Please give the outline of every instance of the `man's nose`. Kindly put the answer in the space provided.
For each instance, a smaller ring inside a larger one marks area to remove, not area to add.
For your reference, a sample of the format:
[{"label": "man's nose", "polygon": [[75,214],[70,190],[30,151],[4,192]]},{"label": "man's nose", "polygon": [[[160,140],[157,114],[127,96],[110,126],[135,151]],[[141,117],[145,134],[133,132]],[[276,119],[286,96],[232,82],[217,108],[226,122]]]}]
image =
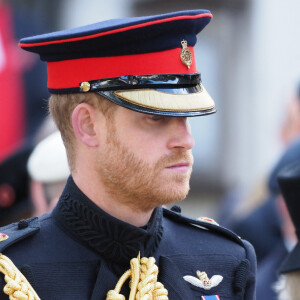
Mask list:
[{"label": "man's nose", "polygon": [[172,121],[172,125],[170,129],[171,131],[170,138],[168,142],[168,147],[169,149],[176,148],[182,148],[187,150],[191,149],[194,145],[194,138],[192,137],[190,125],[188,119],[184,117],[177,117],[179,118],[174,118]]}]

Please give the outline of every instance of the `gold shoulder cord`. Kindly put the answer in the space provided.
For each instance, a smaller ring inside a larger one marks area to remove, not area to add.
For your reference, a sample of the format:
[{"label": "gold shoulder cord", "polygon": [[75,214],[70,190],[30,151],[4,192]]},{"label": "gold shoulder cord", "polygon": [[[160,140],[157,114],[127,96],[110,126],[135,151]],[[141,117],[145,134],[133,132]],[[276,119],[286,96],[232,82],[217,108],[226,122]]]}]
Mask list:
[{"label": "gold shoulder cord", "polygon": [[155,260],[153,257],[140,259],[140,254],[137,258],[133,258],[130,262],[131,268],[122,275],[119,280],[114,290],[110,290],[107,294],[106,300],[125,300],[125,298],[120,292],[123,285],[128,278],[131,277],[130,286],[130,290],[129,300],[168,300],[168,291],[164,288],[163,284],[157,281],[158,272],[158,268],[155,264]]},{"label": "gold shoulder cord", "polygon": [[[106,300],[125,300],[125,297],[120,292],[123,285],[128,278],[131,277],[130,286],[131,292],[130,290],[129,300],[168,300],[168,292],[161,283],[157,281],[158,272],[158,268],[155,264],[155,260],[153,257],[140,259],[140,257],[130,260],[131,268],[122,275],[117,284],[114,290],[110,290],[107,294]],[[18,269],[9,258],[0,253],[0,272],[4,274],[4,278],[7,283],[4,288],[4,293],[8,295],[10,300],[41,300],[25,277]]]},{"label": "gold shoulder cord", "polygon": [[39,296],[36,293],[33,288],[22,273],[18,269],[9,258],[5,256],[0,253],[0,272],[4,274],[4,278],[7,284],[3,288],[4,293],[8,295],[10,300],[40,300]]}]

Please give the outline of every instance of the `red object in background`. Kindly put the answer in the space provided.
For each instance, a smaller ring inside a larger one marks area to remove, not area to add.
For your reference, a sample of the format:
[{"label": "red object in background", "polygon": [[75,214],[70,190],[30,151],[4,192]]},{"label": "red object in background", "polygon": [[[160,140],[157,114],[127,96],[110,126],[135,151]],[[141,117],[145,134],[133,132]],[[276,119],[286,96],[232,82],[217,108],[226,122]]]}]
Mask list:
[{"label": "red object in background", "polygon": [[15,191],[11,185],[5,183],[0,185],[0,208],[7,208],[11,206],[15,203],[16,197]]},{"label": "red object in background", "polygon": [[0,162],[14,151],[18,147],[24,136],[25,130],[25,104],[22,74],[23,70],[21,56],[14,36],[12,14],[12,13],[7,3],[1,2],[0,5]]}]

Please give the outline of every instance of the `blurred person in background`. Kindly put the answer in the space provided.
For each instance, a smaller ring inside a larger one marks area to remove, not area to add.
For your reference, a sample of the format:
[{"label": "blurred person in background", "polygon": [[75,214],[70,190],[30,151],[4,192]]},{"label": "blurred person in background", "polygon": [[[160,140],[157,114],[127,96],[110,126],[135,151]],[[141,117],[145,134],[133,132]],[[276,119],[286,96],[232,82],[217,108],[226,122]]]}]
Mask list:
[{"label": "blurred person in background", "polygon": [[30,53],[25,53],[17,47],[17,41],[18,39],[31,33],[41,33],[45,28],[45,22],[39,19],[38,15],[34,15],[29,11],[20,11],[9,1],[0,0],[0,88],[1,92],[0,99],[0,113],[1,111],[0,126],[1,133],[0,142],[0,162],[18,150],[30,140],[35,134],[46,115],[46,106],[41,100],[48,98],[49,93],[45,87],[46,79],[46,68],[35,56]]},{"label": "blurred person in background", "polygon": [[294,237],[291,233],[291,223],[287,215],[287,211],[284,204],[277,179],[279,173],[284,167],[292,163],[300,160],[300,137],[290,140],[292,141],[274,166],[269,176],[267,185],[268,193],[263,203],[256,208],[248,216],[238,219],[237,217],[231,224],[231,229],[238,233],[243,238],[245,238],[251,242],[255,248],[258,260],[256,296],[258,300],[277,300],[277,294],[274,286],[279,277],[279,268],[283,260],[294,245]]},{"label": "blurred person in background", "polygon": [[[297,148],[297,144],[289,148],[300,136],[300,83],[298,82],[293,91],[287,98],[287,105],[284,114],[284,120],[280,132],[280,137],[284,145],[285,150],[272,169],[267,180],[262,180],[251,192],[246,194],[240,191],[231,192],[224,198],[222,207],[218,220],[252,243],[256,251],[258,264],[258,268],[260,268],[260,264],[276,247],[276,245],[280,244],[282,239],[281,226],[281,220],[276,202],[277,197],[281,194],[278,186],[277,179],[278,172],[282,166],[298,158],[297,150],[292,150]],[[261,228],[258,234],[257,227]]]},{"label": "blurred person in background", "polygon": [[281,129],[281,139],[283,143],[286,147],[292,142],[299,137],[300,133],[300,82],[299,80],[298,84],[291,94],[288,98],[287,100],[286,111],[285,115]]},{"label": "blurred person in background", "polygon": [[[58,203],[52,212],[31,220],[1,228],[2,235],[5,239],[0,244],[0,259],[7,263],[18,274],[18,268],[22,269],[24,283],[29,289],[15,290],[16,285],[3,283],[4,288],[0,295],[0,299],[6,299],[8,295],[31,293],[38,299],[37,293],[43,299],[123,299],[123,293],[130,299],[138,298],[146,291],[150,299],[228,299],[251,300],[255,298],[255,283],[256,263],[254,250],[250,244],[210,219],[196,220],[182,216],[177,206],[171,210],[161,208],[163,204],[183,200],[189,192],[189,184],[193,161],[191,150],[194,143],[187,117],[215,113],[214,102],[204,88],[197,71],[193,48],[196,43],[196,35],[210,22],[212,15],[208,10],[193,10],[146,17],[110,20],[74,29],[22,39],[19,45],[27,50],[39,53],[48,65],[48,86],[52,94],[49,101],[49,108],[61,133],[67,152],[71,173]],[[7,269],[1,268],[2,272],[13,281]],[[131,284],[124,283],[131,276]]]},{"label": "blurred person in background", "polygon": [[289,253],[281,265],[280,268],[281,277],[275,286],[279,295],[277,300],[298,300],[300,295],[300,245],[299,241],[300,235],[300,159],[296,162],[290,164],[281,170],[278,176],[278,181],[283,198],[282,203],[282,211],[285,216],[285,235],[292,241],[293,245],[290,249]]},{"label": "blurred person in background", "polygon": [[53,209],[56,204],[61,193],[70,174],[67,158],[66,151],[62,141],[60,133],[57,131],[48,136],[39,143],[36,146],[30,155],[27,164],[27,169],[31,179],[30,186],[30,194],[34,209],[34,216],[39,216]]},{"label": "blurred person in background", "polygon": [[65,150],[60,135],[57,130],[53,121],[51,118],[46,118],[34,139],[37,145],[33,146],[33,143],[27,144],[23,146],[3,161],[0,165],[0,226],[33,216],[39,216],[44,213],[53,209],[67,179],[70,174]]},{"label": "blurred person in background", "polygon": [[275,165],[269,179],[269,189],[272,193],[266,202],[261,206],[242,223],[242,229],[238,231],[243,236],[250,237],[258,251],[263,251],[265,247],[265,252],[263,257],[258,264],[257,281],[257,300],[262,300],[266,299],[271,300],[278,298],[274,289],[274,285],[278,278],[278,270],[281,263],[293,246],[293,237],[290,233],[291,224],[288,220],[286,211],[277,180],[278,175],[283,168],[292,163],[300,160],[300,138],[298,137],[286,150]]},{"label": "blurred person in background", "polygon": [[28,174],[26,165],[33,148],[33,145],[25,145],[0,163],[0,226],[3,226],[9,223],[25,219],[32,216],[34,209],[32,205],[29,186],[30,184],[30,178]]},{"label": "blurred person in background", "polygon": [[[281,263],[293,245],[293,240],[288,233],[288,224],[283,203],[281,199],[281,194],[277,180],[278,175],[280,170],[287,165],[300,159],[300,87],[298,83],[293,92],[287,99],[287,106],[283,124],[280,133],[281,140],[286,148],[283,153],[274,166],[267,181],[267,184],[263,183],[267,188],[265,193],[261,188],[255,199],[253,197],[247,198],[250,203],[243,203],[239,193],[232,198],[229,198],[225,204],[229,206],[226,208],[225,223],[235,232],[252,243],[256,251],[258,264],[257,281],[257,300],[273,300],[277,299],[277,295],[274,286],[278,279],[278,270]],[[221,219],[224,215],[225,209],[220,217]],[[228,207],[233,208],[230,213]],[[248,207],[249,211],[244,211]]]}]

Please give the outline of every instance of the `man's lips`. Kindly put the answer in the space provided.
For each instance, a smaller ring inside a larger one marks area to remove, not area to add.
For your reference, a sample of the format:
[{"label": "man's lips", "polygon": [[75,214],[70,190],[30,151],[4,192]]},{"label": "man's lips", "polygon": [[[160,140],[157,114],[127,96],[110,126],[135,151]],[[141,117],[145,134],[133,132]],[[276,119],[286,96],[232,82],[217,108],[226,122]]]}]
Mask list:
[{"label": "man's lips", "polygon": [[180,171],[184,172],[188,170],[189,170],[189,169],[191,165],[191,163],[189,162],[179,162],[181,163],[176,163],[165,168],[168,169],[178,171]]}]

